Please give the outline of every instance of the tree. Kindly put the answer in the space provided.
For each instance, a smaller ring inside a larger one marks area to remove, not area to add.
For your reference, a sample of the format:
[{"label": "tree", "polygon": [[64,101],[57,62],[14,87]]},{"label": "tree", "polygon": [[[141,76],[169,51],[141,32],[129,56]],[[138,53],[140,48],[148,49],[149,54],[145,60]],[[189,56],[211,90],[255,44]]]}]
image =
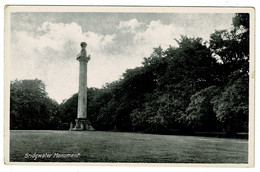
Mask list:
[{"label": "tree", "polygon": [[211,34],[210,39],[210,48],[214,57],[220,61],[223,65],[222,69],[220,70],[224,71],[223,75],[228,75],[233,72],[237,70],[242,70],[248,72],[249,66],[248,59],[249,61],[249,14],[245,13],[240,13],[235,15],[233,19],[233,27],[231,31],[230,32],[226,30],[215,31],[215,33]]},{"label": "tree", "polygon": [[123,74],[123,78],[120,80],[115,88],[112,92],[113,94],[113,98],[111,102],[111,104],[115,105],[116,106],[114,115],[115,123],[115,127],[116,129],[128,131],[133,129],[130,115],[133,111],[135,109],[140,108],[145,101],[145,96],[149,93],[153,91],[153,90],[156,86],[156,82],[155,77],[152,71],[148,70],[144,67],[138,67],[134,69],[129,69]]},{"label": "tree", "polygon": [[[143,63],[145,71],[149,71],[150,76],[153,86],[151,92],[146,92],[140,102],[138,108],[131,112],[132,124],[135,130],[140,130],[154,132],[165,132],[170,129],[184,129],[182,122],[183,122],[182,117],[185,116],[185,111],[190,101],[189,97],[195,93],[195,92],[215,83],[215,75],[214,71],[217,64],[215,59],[211,57],[210,49],[204,44],[202,43],[202,39],[198,38],[190,38],[183,36],[180,40],[176,40],[180,46],[176,48],[170,47],[164,51],[161,47],[155,48],[150,57],[144,59]],[[126,93],[129,90],[125,90]]]},{"label": "tree", "polygon": [[114,128],[113,109],[114,108],[111,108],[110,104],[112,97],[111,89],[110,89],[108,85],[106,85],[108,86],[100,89],[94,88],[92,88],[88,89],[88,118],[89,118],[91,122],[93,127],[97,130],[113,130]]},{"label": "tree", "polygon": [[229,33],[227,30],[223,31],[217,31],[211,35],[210,43],[210,47],[212,52],[214,56],[220,59],[221,67],[219,71],[221,71],[222,78],[223,89],[219,95],[212,100],[214,109],[218,120],[224,125],[227,132],[232,133],[239,131],[248,131],[248,107],[249,77],[248,73],[249,69],[249,14],[245,13],[240,13],[234,15],[233,22],[233,27]]},{"label": "tree", "polygon": [[179,47],[174,49],[170,47],[170,48],[165,51],[172,56],[168,56],[168,66],[164,76],[165,76],[164,81],[166,81],[166,84],[169,85],[168,89],[173,90],[177,92],[183,90],[183,97],[189,97],[193,94],[198,90],[205,88],[215,83],[215,78],[216,60],[211,57],[211,53],[209,48],[203,43],[201,38],[190,38],[184,36],[179,40],[177,40]]},{"label": "tree", "polygon": [[213,110],[213,106],[212,102],[211,102],[214,97],[218,95],[220,88],[219,88],[215,86],[211,86],[209,87],[201,90],[197,92],[193,95],[190,97],[191,101],[189,105],[186,110],[187,115],[184,120],[188,128],[192,130],[193,131],[216,131],[217,129],[217,120],[216,115]]},{"label": "tree", "polygon": [[10,129],[53,129],[57,125],[58,125],[55,119],[58,114],[58,104],[54,100],[49,98],[45,90],[45,84],[40,80],[37,79],[33,80],[16,80],[11,82],[10,91]]},{"label": "tree", "polygon": [[213,109],[216,114],[217,120],[224,124],[224,130],[228,132],[228,133],[232,133],[244,131],[248,131],[248,110],[249,102],[248,81],[249,79],[247,74],[240,73],[239,71],[235,71],[230,77],[231,82],[226,86],[223,92],[212,100],[213,105]]},{"label": "tree", "polygon": [[60,117],[59,115],[60,119],[59,117],[60,124],[59,129],[69,129],[69,126],[71,122],[74,122],[77,117],[77,113],[78,99],[78,95],[77,93],[73,95],[67,100],[65,100],[59,105]]}]

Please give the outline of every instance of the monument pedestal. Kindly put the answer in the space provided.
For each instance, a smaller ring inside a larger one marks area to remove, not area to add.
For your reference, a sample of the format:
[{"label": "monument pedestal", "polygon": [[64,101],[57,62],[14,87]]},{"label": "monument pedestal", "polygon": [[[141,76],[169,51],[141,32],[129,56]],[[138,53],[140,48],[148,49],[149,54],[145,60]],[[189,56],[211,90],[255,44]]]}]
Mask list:
[{"label": "monument pedestal", "polygon": [[70,126],[70,131],[87,131],[85,130],[90,131],[94,131],[94,129],[91,125],[90,121],[88,119],[84,118],[79,118],[74,121],[76,122],[75,127],[72,123]]}]

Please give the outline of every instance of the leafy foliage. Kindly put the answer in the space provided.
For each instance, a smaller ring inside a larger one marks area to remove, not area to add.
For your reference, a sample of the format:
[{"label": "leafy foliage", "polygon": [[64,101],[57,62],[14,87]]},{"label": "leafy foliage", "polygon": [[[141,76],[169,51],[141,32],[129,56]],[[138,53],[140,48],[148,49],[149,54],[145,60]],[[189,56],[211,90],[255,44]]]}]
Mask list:
[{"label": "leafy foliage", "polygon": [[[213,109],[216,114],[218,121],[224,124],[224,129],[228,132],[244,131],[248,131],[248,106],[249,102],[248,83],[249,83],[248,79],[248,75],[236,72],[229,77],[232,77],[231,81],[233,81],[234,82],[228,84],[224,89],[222,93],[212,101],[214,105],[213,104]],[[234,80],[234,78],[238,78]]]},{"label": "leafy foliage", "polygon": [[13,129],[54,129],[58,125],[59,121],[57,118],[58,114],[58,103],[48,97],[46,92],[44,83],[40,80],[36,79],[34,80],[22,80],[20,81],[16,80],[11,82],[10,93],[10,128]]},{"label": "leafy foliage", "polygon": [[217,120],[216,115],[213,110],[213,106],[212,102],[211,102],[214,97],[217,96],[220,89],[215,86],[211,86],[195,93],[195,94],[191,96],[191,101],[186,111],[187,117],[186,115],[185,122],[187,123],[187,127],[189,127],[194,131],[213,131],[217,129]]}]

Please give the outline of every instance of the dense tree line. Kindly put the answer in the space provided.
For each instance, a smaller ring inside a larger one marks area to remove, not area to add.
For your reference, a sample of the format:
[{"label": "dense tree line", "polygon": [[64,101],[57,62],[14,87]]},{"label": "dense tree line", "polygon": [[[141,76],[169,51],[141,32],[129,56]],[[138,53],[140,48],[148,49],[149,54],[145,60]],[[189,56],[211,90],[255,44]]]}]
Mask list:
[{"label": "dense tree line", "polygon": [[11,82],[10,89],[10,129],[56,129],[56,126],[60,125],[61,121],[57,118],[59,114],[59,106],[56,101],[49,98],[45,90],[45,84],[40,80],[36,79],[34,80],[16,80]]},{"label": "dense tree line", "polygon": [[[142,132],[163,133],[198,131],[210,132],[215,131],[225,131],[230,133],[237,132],[244,132],[248,131],[248,107],[249,101],[248,97],[249,83],[249,78],[248,74],[249,66],[249,14],[236,14],[233,19],[233,26],[231,31],[223,30],[211,34],[209,43],[205,42],[200,38],[189,38],[183,35],[180,40],[176,40],[179,46],[175,47],[170,47],[164,50],[160,47],[154,48],[153,53],[149,57],[145,58],[141,67],[126,70],[121,79],[115,82],[109,83],[101,89],[93,88],[88,88],[88,117],[93,126],[96,130],[113,130]],[[77,109],[77,93],[59,105],[48,97],[45,92],[43,83],[36,79],[38,91],[31,86],[27,88],[25,81],[16,81],[11,83],[11,129],[45,129],[44,127],[60,129],[69,129],[69,123],[76,119]],[[19,87],[23,85],[23,90]],[[42,99],[37,99],[38,95]]]}]

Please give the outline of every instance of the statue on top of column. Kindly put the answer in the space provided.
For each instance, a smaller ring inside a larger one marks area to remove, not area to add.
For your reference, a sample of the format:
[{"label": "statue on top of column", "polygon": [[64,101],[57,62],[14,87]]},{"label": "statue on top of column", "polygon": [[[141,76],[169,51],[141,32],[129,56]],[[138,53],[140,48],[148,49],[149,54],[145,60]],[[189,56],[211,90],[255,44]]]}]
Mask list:
[{"label": "statue on top of column", "polygon": [[81,42],[81,44],[80,44],[82,49],[81,50],[79,54],[77,56],[77,60],[81,59],[79,58],[86,59],[88,62],[90,59],[90,55],[87,56],[87,50],[86,52],[87,43],[85,42]]}]

